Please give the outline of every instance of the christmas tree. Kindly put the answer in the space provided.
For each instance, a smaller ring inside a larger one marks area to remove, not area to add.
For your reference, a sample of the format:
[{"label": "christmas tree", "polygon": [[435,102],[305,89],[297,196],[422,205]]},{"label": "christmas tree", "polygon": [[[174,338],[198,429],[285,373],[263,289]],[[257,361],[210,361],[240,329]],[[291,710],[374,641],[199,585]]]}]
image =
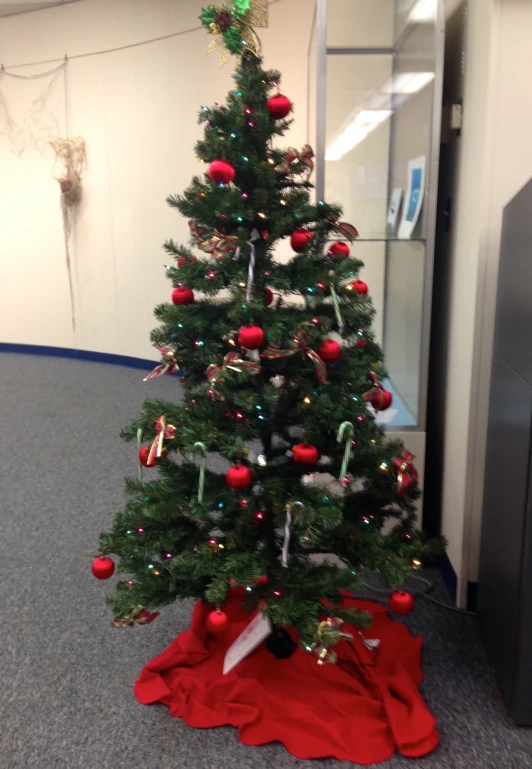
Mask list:
[{"label": "christmas tree", "polygon": [[[273,142],[289,128],[292,103],[279,92],[280,72],[263,69],[255,26],[265,25],[265,3],[236,0],[229,8],[206,7],[199,18],[214,37],[209,48],[240,59],[226,104],[200,109],[205,137],[196,144],[197,158],[208,165],[207,174],[194,178],[183,194],[167,201],[189,220],[192,242],[200,254],[169,239],[164,248],[176,263],[166,268],[173,285],[172,301],[155,308],[160,325],[151,336],[164,358],[151,377],[182,372],[183,395],[176,403],[150,399],[123,436],[137,444],[145,478],[126,480],[127,503],[109,533],[103,534],[93,572],[101,579],[114,573],[113,553],[124,578],[108,598],[117,626],[148,623],[157,616],[156,608],[184,597],[199,597],[213,607],[206,626],[213,635],[224,631],[229,621],[222,609],[229,593],[239,589],[250,613],[259,608],[276,627],[295,626],[301,645],[332,661],[343,620],[362,628],[372,620],[368,613],[342,607],[342,591],[359,591],[365,569],[381,576],[389,585],[400,588],[411,573],[413,560],[438,552],[441,543],[425,540],[416,529],[417,475],[411,455],[398,440],[388,440],[374,413],[391,405],[382,353],[370,328],[374,313],[366,284],[357,277],[363,264],[352,254],[356,228],[342,221],[340,205],[311,201],[313,156],[311,147],[281,149]],[[286,264],[276,260],[276,244],[288,238],[294,255]],[[225,459],[228,472],[214,472],[207,467],[210,453]],[[412,606],[412,596],[400,591],[393,608],[406,613]]]}]

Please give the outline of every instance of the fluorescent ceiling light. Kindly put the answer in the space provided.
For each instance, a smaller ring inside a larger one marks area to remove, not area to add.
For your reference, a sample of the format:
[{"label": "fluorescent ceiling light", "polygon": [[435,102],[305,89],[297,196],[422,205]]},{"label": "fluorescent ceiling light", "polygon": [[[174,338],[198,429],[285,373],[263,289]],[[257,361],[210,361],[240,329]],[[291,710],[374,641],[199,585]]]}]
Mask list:
[{"label": "fluorescent ceiling light", "polygon": [[354,119],[346,128],[338,138],[327,148],[325,159],[328,161],[334,161],[338,160],[363,141],[375,128],[391,116],[392,110],[386,109],[381,110],[361,110]]},{"label": "fluorescent ceiling light", "polygon": [[427,22],[434,21],[437,16],[437,0],[417,0],[408,15],[408,21],[413,22]]},{"label": "fluorescent ceiling light", "polygon": [[383,89],[384,93],[407,94],[413,94],[420,91],[433,80],[435,76],[433,72],[406,72],[395,75],[386,84]]}]

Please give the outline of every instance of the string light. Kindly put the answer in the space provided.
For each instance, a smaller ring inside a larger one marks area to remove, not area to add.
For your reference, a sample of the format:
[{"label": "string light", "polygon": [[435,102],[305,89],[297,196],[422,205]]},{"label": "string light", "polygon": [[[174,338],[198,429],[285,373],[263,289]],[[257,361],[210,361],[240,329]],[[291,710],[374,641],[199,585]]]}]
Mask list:
[{"label": "string light", "polygon": [[254,127],[254,125],[255,125],[253,121],[248,121],[248,126],[250,127]]},{"label": "string light", "polygon": [[[270,165],[274,165],[275,161],[271,158],[268,158],[268,162]],[[282,204],[283,204],[282,200],[281,203]]]},{"label": "string light", "polygon": [[387,471],[388,467],[388,464],[386,462],[382,462],[379,467],[380,467],[381,470],[386,471]]},{"label": "string light", "polygon": [[183,324],[179,323],[178,326],[178,328],[183,328]]},{"label": "string light", "polygon": [[266,219],[267,218],[266,214],[265,214],[262,212],[258,212],[258,216],[262,219]]},{"label": "string light", "polygon": [[419,559],[415,558],[413,558],[411,562],[411,565],[414,570],[418,570],[421,569],[422,565],[422,563]]},{"label": "string light", "polygon": [[154,565],[153,564],[149,564],[148,567],[148,569],[154,569]]},{"label": "string light", "polygon": [[254,515],[254,519],[259,522],[263,520],[264,516],[264,515],[261,511],[257,511]]},{"label": "string light", "polygon": [[312,324],[317,325],[319,324],[319,318],[316,317],[312,319]]},{"label": "string light", "polygon": [[172,554],[170,553],[166,553],[165,556],[167,559],[171,559],[172,558]]},{"label": "string light", "polygon": [[245,199],[249,198],[248,197],[248,193],[244,192],[241,197]]},{"label": "string light", "polygon": [[247,161],[248,163],[249,159],[247,156],[243,155],[242,158],[246,163]]},{"label": "string light", "polygon": [[305,398],[303,400],[304,403],[308,405],[309,404],[311,403],[311,399],[307,396],[305,396]]},{"label": "string light", "polygon": [[365,420],[364,416],[360,415],[357,418],[357,419],[359,422],[363,422]]},{"label": "string light", "polygon": [[285,200],[281,200],[280,203],[282,206],[286,206],[286,202]]},{"label": "string light", "polygon": [[234,138],[232,139],[236,138],[236,134],[232,133],[230,134],[230,138]]},{"label": "string light", "polygon": [[247,586],[246,589],[246,591],[250,592],[252,589],[251,587]]},{"label": "string light", "polygon": [[239,216],[238,218],[237,216],[237,220],[238,222],[242,222],[243,220],[243,218]]},{"label": "string light", "polygon": [[277,597],[280,597],[281,594],[279,590],[278,592],[277,590],[273,592],[273,595]]},{"label": "string light", "polygon": [[216,277],[215,273],[211,272],[209,272],[207,277],[211,280],[214,280]]},{"label": "string light", "polygon": [[225,505],[221,502],[219,503],[218,504],[218,508],[222,509],[224,506]]},{"label": "string light", "polygon": [[252,110],[251,109],[249,106],[247,108],[246,106],[245,113],[247,115],[251,115]]},{"label": "string light", "polygon": [[238,97],[242,97],[242,92],[238,91],[237,94]]},{"label": "string light", "polygon": [[143,533],[144,531],[144,529],[142,528],[138,528],[137,531],[137,533]]}]

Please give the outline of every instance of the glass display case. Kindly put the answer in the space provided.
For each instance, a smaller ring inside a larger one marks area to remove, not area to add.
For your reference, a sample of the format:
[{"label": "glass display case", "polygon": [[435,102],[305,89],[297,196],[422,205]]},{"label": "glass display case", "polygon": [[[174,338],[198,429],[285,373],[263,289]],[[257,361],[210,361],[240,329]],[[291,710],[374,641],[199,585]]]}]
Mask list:
[{"label": "glass display case", "polygon": [[375,332],[384,350],[394,405],[378,417],[391,432],[424,431],[425,419],[436,208],[443,65],[444,23],[443,0],[317,0],[309,52],[308,109],[308,141],[316,150],[316,198],[342,203],[345,220],[355,224],[360,234],[351,251],[365,263],[361,278],[367,283],[376,311]]}]

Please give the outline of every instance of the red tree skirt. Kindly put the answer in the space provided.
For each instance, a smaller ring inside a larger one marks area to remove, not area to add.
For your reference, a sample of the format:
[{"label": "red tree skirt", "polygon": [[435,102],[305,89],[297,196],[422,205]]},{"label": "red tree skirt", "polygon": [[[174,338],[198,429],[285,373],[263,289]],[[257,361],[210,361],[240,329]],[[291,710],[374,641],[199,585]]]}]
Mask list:
[{"label": "red tree skirt", "polygon": [[361,764],[370,764],[388,759],[397,750],[408,757],[419,757],[432,751],[439,743],[435,720],[425,704],[418,689],[422,676],[420,661],[422,637],[412,637],[406,626],[389,618],[381,604],[345,598],[345,604],[368,610],[374,615],[374,623],[365,636],[382,640],[378,652],[367,650],[356,631],[344,625],[354,636],[353,649],[343,640],[336,647],[339,659],[349,660],[357,665],[318,665],[316,657],[298,647],[290,659],[277,661],[262,644],[227,675],[221,675],[225,651],[251,619],[239,606],[240,596],[234,596],[224,608],[231,621],[230,630],[223,638],[206,636],[205,622],[209,609],[202,601],[195,605],[190,629],[180,634],[167,649],[144,668],[135,685],[135,695],[142,704],[161,702],[169,706],[172,716],[183,719],[190,726],[203,728],[230,725],[237,727],[241,743],[254,746],[280,740],[295,757],[304,759],[329,757]]}]

